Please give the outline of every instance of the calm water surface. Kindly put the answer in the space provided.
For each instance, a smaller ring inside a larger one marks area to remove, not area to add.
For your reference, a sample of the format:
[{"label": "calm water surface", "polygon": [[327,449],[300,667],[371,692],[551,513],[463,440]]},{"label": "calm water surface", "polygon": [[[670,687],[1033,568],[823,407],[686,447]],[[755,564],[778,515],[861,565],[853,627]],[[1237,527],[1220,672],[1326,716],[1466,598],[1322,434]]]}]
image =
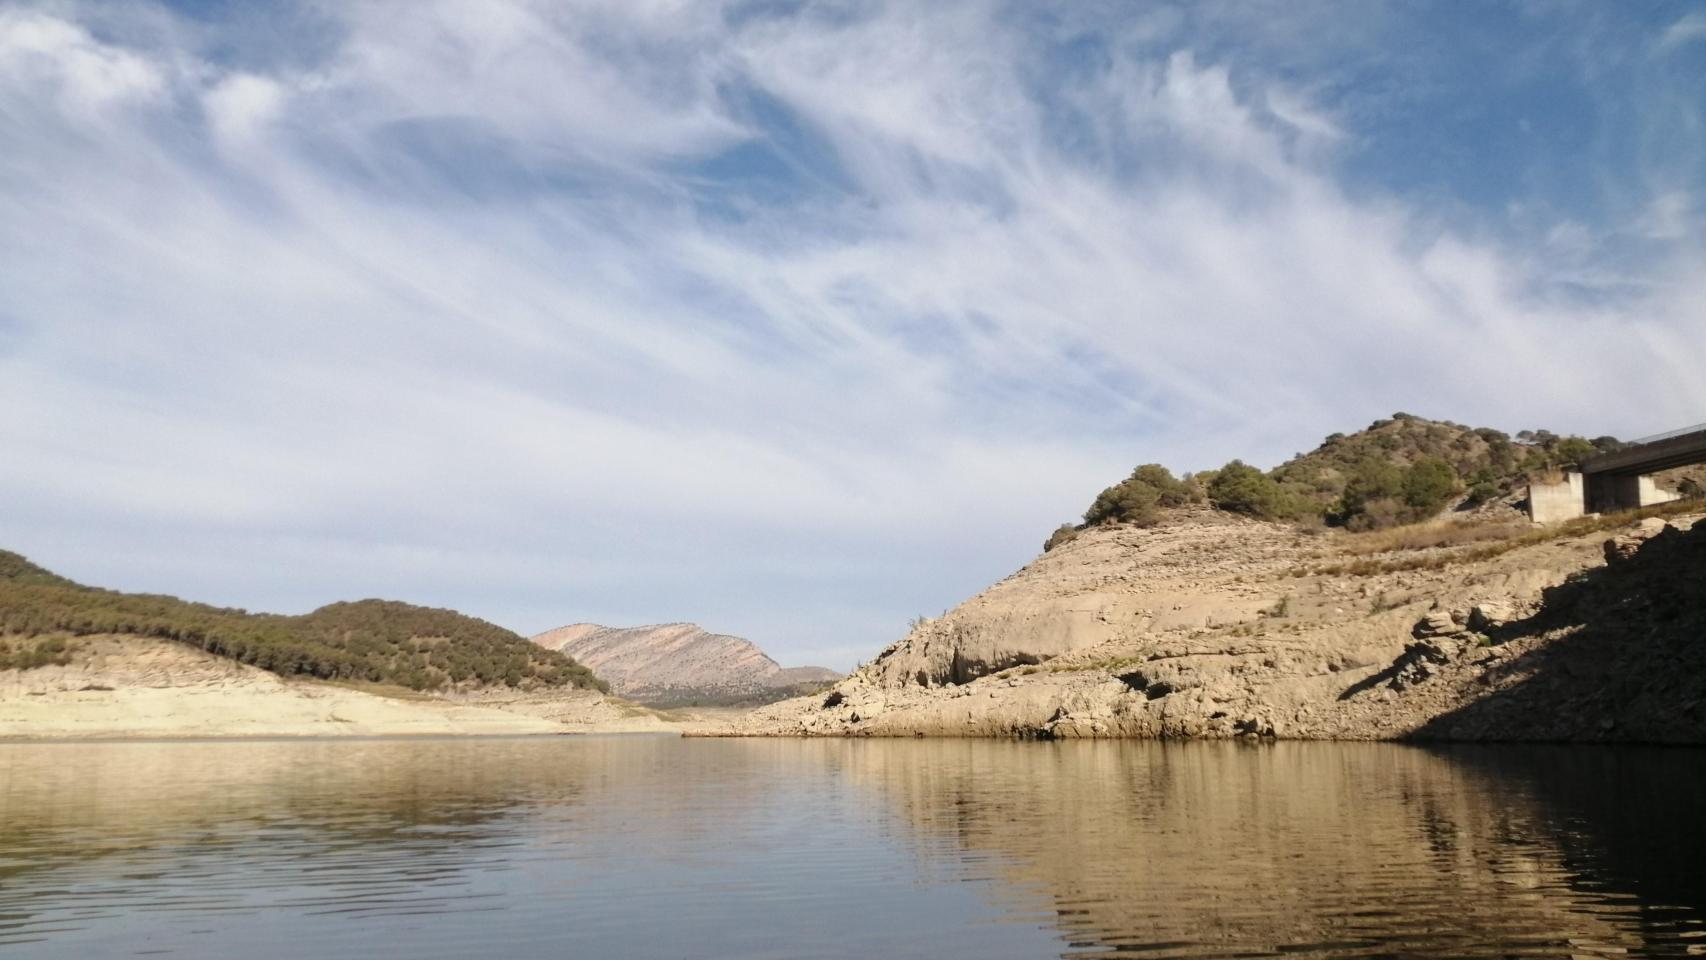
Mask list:
[{"label": "calm water surface", "polygon": [[0,744],[0,958],[189,957],[798,958],[1144,956],[1706,956],[1706,752],[1538,748],[1431,750],[1390,745],[1034,744],[988,742],[710,741],[638,737],[494,740]]}]

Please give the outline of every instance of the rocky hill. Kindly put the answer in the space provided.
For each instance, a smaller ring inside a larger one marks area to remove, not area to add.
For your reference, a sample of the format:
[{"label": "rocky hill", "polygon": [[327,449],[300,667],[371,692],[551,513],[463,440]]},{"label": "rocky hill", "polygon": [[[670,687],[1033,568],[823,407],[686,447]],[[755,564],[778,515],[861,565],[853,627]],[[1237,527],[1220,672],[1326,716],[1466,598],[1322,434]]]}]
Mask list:
[{"label": "rocky hill", "polygon": [[821,687],[841,678],[841,674],[821,667],[783,668],[751,642],[739,637],[711,633],[692,623],[678,623],[622,628],[581,623],[550,630],[532,638],[540,646],[569,655],[601,676],[618,695],[655,706],[752,703],[769,702]]},{"label": "rocky hill", "polygon": [[0,550],[0,670],[37,668],[71,662],[83,636],[110,635],[173,641],[281,675],[372,682],[428,691],[464,690],[494,686],[523,689],[573,687],[602,688],[602,682],[570,656],[542,649],[509,630],[456,612],[382,600],[334,603],[300,616],[261,614],[180,600],[171,596],[121,593],[82,585],[47,571],[17,554]]},{"label": "rocky hill", "polygon": [[1160,465],[1146,464],[1095,498],[1081,525],[1062,527],[1030,565],[936,619],[923,621],[827,694],[759,709],[733,731],[752,734],[1208,737],[1542,739],[1616,739],[1706,743],[1706,669],[1675,669],[1696,659],[1703,614],[1697,584],[1706,581],[1706,528],[1697,467],[1667,478],[1686,499],[1658,508],[1537,528],[1519,508],[1526,475],[1558,469],[1618,445],[1614,438],[1583,439],[1530,430],[1515,435],[1397,414],[1351,436],[1337,435],[1269,472],[1235,461],[1216,471],[1177,477]]},{"label": "rocky hill", "polygon": [[[730,731],[750,735],[805,735],[1369,739],[1606,740],[1706,743],[1706,666],[1696,663],[1706,614],[1698,588],[1706,579],[1706,524],[1693,525],[1706,506],[1695,502],[1661,507],[1664,517],[1615,516],[1538,529],[1494,521],[1444,523],[1363,534],[1306,535],[1293,527],[1204,509],[1176,513],[1155,527],[1094,527],[939,618],[924,623],[825,694],[760,708]],[[1618,562],[1606,564],[1608,535]]]}]

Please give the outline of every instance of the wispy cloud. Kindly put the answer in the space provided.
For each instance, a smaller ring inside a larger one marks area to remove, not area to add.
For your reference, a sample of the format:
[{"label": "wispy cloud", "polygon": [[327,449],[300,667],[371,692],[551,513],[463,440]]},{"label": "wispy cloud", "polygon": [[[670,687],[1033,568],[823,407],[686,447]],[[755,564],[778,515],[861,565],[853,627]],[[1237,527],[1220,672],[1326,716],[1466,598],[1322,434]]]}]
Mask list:
[{"label": "wispy cloud", "polygon": [[1706,13],[1694,12],[1680,17],[1665,30],[1659,41],[1659,50],[1669,51],[1693,42],[1706,40]]},{"label": "wispy cloud", "polygon": [[[1316,83],[1169,11],[1123,25],[1081,12],[1046,22],[1004,6],[978,3],[863,8],[519,3],[330,5],[293,8],[289,51],[160,9],[117,20],[99,6],[18,7],[0,16],[0,510],[8,543],[92,580],[268,608],[374,593],[457,606],[527,631],[573,620],[695,619],[757,639],[789,658],[825,657],[842,666],[1028,558],[1046,532],[1137,461],[1203,468],[1237,455],[1272,462],[1335,431],[1399,408],[1500,425],[1635,433],[1700,418],[1706,341],[1699,216],[1668,189],[1642,201],[1663,226],[1640,265],[1599,253],[1624,225],[1558,221],[1525,246],[1500,224],[1503,208],[1445,219],[1401,191],[1348,182],[1340,163],[1366,138]],[[1585,274],[1615,279],[1581,295]]]}]

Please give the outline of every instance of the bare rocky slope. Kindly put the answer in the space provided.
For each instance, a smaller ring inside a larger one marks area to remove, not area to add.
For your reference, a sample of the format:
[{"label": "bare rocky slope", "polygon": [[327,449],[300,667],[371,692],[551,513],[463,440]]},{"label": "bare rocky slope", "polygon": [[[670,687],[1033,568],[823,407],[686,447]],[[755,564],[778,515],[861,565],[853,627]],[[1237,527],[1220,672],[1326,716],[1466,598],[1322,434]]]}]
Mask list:
[{"label": "bare rocky slope", "polygon": [[1153,527],[1091,526],[941,618],[924,622],[827,693],[771,705],[739,719],[728,732],[743,735],[807,735],[1369,739],[1588,740],[1706,743],[1706,523],[1696,527],[1699,501],[1668,506],[1660,516],[1592,518],[1550,529],[1495,516],[1366,533],[1316,532],[1207,509],[1182,510]]},{"label": "bare rocky slope", "polygon": [[769,702],[821,687],[842,677],[840,673],[821,667],[784,668],[749,641],[739,637],[711,633],[690,622],[621,628],[582,623],[550,630],[532,638],[536,644],[566,654],[591,669],[620,696],[648,704],[665,706],[718,703]]}]

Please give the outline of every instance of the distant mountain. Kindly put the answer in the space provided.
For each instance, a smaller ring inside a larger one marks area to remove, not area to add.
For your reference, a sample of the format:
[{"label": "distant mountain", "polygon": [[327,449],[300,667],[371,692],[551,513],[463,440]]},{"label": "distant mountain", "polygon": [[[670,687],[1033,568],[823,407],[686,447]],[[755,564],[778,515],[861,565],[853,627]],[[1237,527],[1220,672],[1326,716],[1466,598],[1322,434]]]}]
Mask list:
[{"label": "distant mountain", "polygon": [[0,669],[69,662],[80,637],[95,635],[137,636],[175,641],[280,674],[394,684],[427,691],[465,690],[493,686],[527,689],[571,686],[603,689],[601,681],[567,655],[544,650],[505,628],[452,611],[381,600],[334,603],[300,616],[255,613],[181,600],[171,596],[123,593],[86,586],[51,573],[15,553],[0,550]]},{"label": "distant mountain", "polygon": [[783,668],[751,642],[739,637],[711,633],[690,622],[620,628],[584,623],[557,628],[533,637],[536,644],[567,655],[596,673],[620,696],[656,706],[770,702],[839,680],[842,675],[822,667]]}]

